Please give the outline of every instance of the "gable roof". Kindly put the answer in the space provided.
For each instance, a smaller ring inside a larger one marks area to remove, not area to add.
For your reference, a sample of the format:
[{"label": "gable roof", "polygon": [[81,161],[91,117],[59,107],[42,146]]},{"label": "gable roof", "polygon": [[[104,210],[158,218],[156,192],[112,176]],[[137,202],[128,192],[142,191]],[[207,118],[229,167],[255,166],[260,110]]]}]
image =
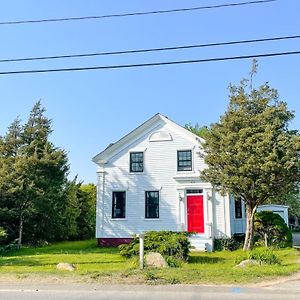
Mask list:
[{"label": "gable roof", "polygon": [[120,139],[117,142],[109,144],[103,151],[99,153],[94,157],[92,159],[93,162],[98,163],[105,163],[109,157],[115,153],[119,149],[123,146],[126,145],[153,126],[159,122],[162,121],[173,126],[188,138],[198,142],[204,142],[204,140],[198,136],[171,120],[167,117],[159,113],[157,113],[149,119],[136,128]]}]

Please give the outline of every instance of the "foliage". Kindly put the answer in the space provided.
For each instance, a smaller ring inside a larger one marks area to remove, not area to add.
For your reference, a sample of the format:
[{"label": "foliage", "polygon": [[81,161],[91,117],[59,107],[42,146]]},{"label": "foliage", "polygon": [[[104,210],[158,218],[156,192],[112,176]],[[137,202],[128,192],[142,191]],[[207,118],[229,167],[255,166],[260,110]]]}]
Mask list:
[{"label": "foliage", "polygon": [[0,248],[0,255],[2,256],[8,253],[12,253],[10,252],[16,251],[20,249],[18,244],[18,240],[16,238],[16,240],[11,242],[11,243],[5,245],[1,245]]},{"label": "foliage", "polygon": [[204,139],[206,138],[206,134],[208,133],[209,129],[207,126],[201,126],[197,123],[194,125],[190,124],[192,123],[189,123],[185,124],[184,128],[190,131],[195,134]]},{"label": "foliage", "polygon": [[234,251],[240,248],[241,248],[242,244],[241,240],[237,238],[234,236],[230,237],[232,238],[218,238],[214,239],[214,247],[215,251],[221,251],[225,250],[230,251]]},{"label": "foliage", "polygon": [[294,114],[287,109],[287,104],[279,99],[278,92],[266,83],[256,89],[247,80],[243,80],[239,86],[230,86],[229,105],[227,110],[221,117],[219,122],[212,125],[206,135],[206,141],[203,146],[206,153],[205,162],[209,167],[202,172],[202,179],[211,183],[223,193],[229,193],[237,197],[241,197],[245,203],[246,207],[247,226],[244,249],[248,251],[253,245],[253,222],[254,214],[258,205],[264,203],[268,199],[280,196],[295,188],[299,182],[300,168],[300,136],[297,131],[288,129],[290,121],[294,118]]},{"label": "foliage", "polygon": [[[190,244],[188,238],[187,239],[188,234],[184,232],[160,231],[150,231],[145,234],[144,243],[144,249],[145,253],[150,252],[157,252],[164,256],[172,256],[181,259],[186,260],[188,257]],[[130,244],[124,244],[119,246],[120,253],[122,256],[129,257],[139,254],[139,237],[135,237]]]},{"label": "foliage", "polygon": [[261,264],[270,264],[268,265],[280,264],[281,262],[277,255],[272,251],[269,249],[255,249],[251,251],[250,251],[246,254],[236,257],[235,262],[237,264],[238,264],[244,260],[249,259],[258,261]]},{"label": "foliage", "polygon": [[77,239],[84,239],[91,238],[95,236],[95,231],[96,209],[96,186],[91,183],[87,184],[81,184],[78,191],[78,195],[80,211],[79,217],[77,218],[78,233]]},{"label": "foliage", "polygon": [[77,182],[76,176],[73,180],[67,183],[64,193],[65,193],[66,202],[64,210],[64,223],[65,225],[63,229],[64,233],[62,239],[85,239],[93,237],[95,233],[96,205],[96,186],[93,184],[89,184],[85,185],[81,182]]},{"label": "foliage", "polygon": [[284,221],[282,217],[277,214],[270,211],[262,211],[256,213],[254,219],[254,224],[255,230],[259,237],[261,241],[263,241],[266,247],[270,246],[283,247],[288,247],[292,246],[292,235],[290,230]]},{"label": "foliage", "polygon": [[169,267],[173,268],[177,268],[182,266],[182,260],[174,257],[172,256],[168,256],[167,258],[166,256],[166,261]]},{"label": "foliage", "polygon": [[0,204],[1,209],[0,213],[1,217],[0,225],[7,228],[10,240],[18,239],[19,247],[22,243],[23,239],[27,242],[32,242],[42,239],[54,240],[60,227],[59,206],[62,201],[61,195],[62,187],[65,182],[68,171],[67,157],[64,151],[55,147],[49,140],[49,136],[52,132],[51,125],[51,120],[44,116],[45,110],[38,101],[31,111],[27,122],[23,126],[17,118],[8,129],[7,134],[1,139],[0,148],[0,189],[1,193]]},{"label": "foliage", "polygon": [[7,237],[7,233],[5,229],[1,227],[0,228],[0,245],[5,241]]},{"label": "foliage", "polygon": [[300,218],[300,197],[299,199],[300,192],[298,188],[290,191],[289,191],[285,194],[279,197],[275,197],[267,200],[267,203],[274,204],[280,204],[289,206],[289,219],[294,220],[292,219],[299,218]]},{"label": "foliage", "polygon": [[10,243],[17,238],[19,247],[22,243],[31,244],[38,244],[44,241],[53,241],[77,238],[85,238],[93,236],[95,219],[95,186],[91,185],[84,186],[73,181],[69,182],[67,178],[69,168],[67,155],[64,150],[56,147],[49,139],[52,132],[52,121],[44,115],[46,111],[40,101],[35,104],[30,113],[28,120],[23,125],[18,117],[9,127],[6,134],[0,138],[0,227],[4,228],[7,234],[6,242]]}]

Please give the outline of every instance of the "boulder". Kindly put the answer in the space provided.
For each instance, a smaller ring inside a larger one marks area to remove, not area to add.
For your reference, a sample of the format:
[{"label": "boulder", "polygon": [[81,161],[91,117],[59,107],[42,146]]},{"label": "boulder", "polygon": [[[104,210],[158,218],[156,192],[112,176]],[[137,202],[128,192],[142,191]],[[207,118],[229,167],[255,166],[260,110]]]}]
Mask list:
[{"label": "boulder", "polygon": [[59,270],[72,271],[76,270],[76,269],[75,265],[74,265],[70,263],[58,263],[56,267]]},{"label": "boulder", "polygon": [[161,268],[165,268],[169,266],[163,257],[160,253],[153,252],[149,252],[149,253],[145,255],[145,265],[149,267]]},{"label": "boulder", "polygon": [[248,259],[244,260],[235,267],[244,268],[248,266],[252,266],[259,265],[261,264],[257,261],[252,259]]}]

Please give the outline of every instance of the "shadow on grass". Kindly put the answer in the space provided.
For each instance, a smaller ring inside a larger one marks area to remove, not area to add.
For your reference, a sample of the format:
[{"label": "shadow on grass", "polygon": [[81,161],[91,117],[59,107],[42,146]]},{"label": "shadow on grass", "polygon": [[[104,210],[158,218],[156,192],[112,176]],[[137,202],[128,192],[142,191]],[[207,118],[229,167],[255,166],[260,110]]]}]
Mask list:
[{"label": "shadow on grass", "polygon": [[191,264],[214,264],[219,263],[225,261],[225,259],[223,258],[218,257],[200,256],[190,256],[188,260],[188,263]]},{"label": "shadow on grass", "polygon": [[[59,262],[43,262],[32,260],[28,260],[11,259],[3,261],[0,263],[0,267],[12,267],[31,266],[49,266],[53,265],[54,266],[58,264]],[[77,263],[75,262],[71,262],[79,265],[83,265],[87,264],[88,265],[92,265],[113,264],[121,264],[125,262],[123,261],[102,261],[104,262],[99,261],[91,262],[92,261],[88,261],[86,262],[81,262]]]},{"label": "shadow on grass", "polygon": [[19,250],[11,252],[5,253],[4,257],[10,256],[19,257],[30,255],[51,254],[55,255],[68,254],[118,254],[119,252],[118,248],[111,247],[105,248],[98,247],[71,249],[73,248],[61,247],[62,248],[54,247],[56,248],[48,247],[39,247],[37,248],[23,248]]}]

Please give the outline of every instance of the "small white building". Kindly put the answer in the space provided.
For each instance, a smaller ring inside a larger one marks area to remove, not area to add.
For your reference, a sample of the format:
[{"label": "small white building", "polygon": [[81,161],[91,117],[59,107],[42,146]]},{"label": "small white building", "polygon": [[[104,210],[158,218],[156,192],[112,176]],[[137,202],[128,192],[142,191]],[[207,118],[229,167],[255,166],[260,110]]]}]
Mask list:
[{"label": "small white building", "polygon": [[235,200],[227,195],[223,196],[215,191],[210,183],[201,181],[200,172],[208,166],[204,163],[203,152],[201,145],[202,139],[161,114],[157,114],[138,127],[115,143],[109,145],[106,149],[95,156],[93,160],[98,166],[97,200],[96,219],[96,236],[99,245],[110,246],[128,242],[137,234],[154,230],[186,231],[194,233],[190,239],[193,246],[199,250],[213,251],[213,238],[230,237],[235,233],[245,233],[245,211],[243,202]]}]

